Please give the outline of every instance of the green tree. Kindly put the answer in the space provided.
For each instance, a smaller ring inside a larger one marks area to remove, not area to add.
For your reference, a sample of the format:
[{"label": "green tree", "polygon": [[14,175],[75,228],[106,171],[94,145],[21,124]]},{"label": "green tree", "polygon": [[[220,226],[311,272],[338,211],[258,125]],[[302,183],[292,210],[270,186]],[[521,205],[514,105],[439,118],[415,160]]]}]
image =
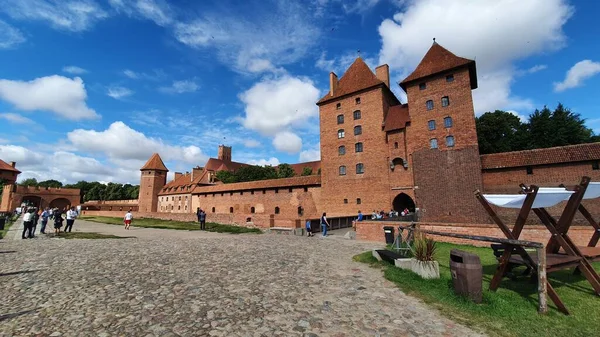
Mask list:
[{"label": "green tree", "polygon": [[18,185],[25,186],[38,186],[38,183],[36,178],[29,178],[24,180]]},{"label": "green tree", "polygon": [[296,174],[290,164],[283,163],[279,165],[278,164],[277,174],[278,178],[287,178],[292,177]]},{"label": "green tree", "polygon": [[585,119],[582,119],[580,115],[573,112],[559,103],[553,112],[546,106],[541,110],[535,110],[529,117],[530,144],[532,148],[543,148],[579,144],[593,141],[593,131],[585,126]]},{"label": "green tree", "polygon": [[4,187],[8,181],[6,179],[2,178],[0,178],[0,195],[2,195]]},{"label": "green tree", "polygon": [[519,118],[515,115],[505,111],[497,110],[493,112],[487,112],[476,118],[476,128],[479,145],[480,153],[483,154],[514,151],[526,149],[528,141],[527,125],[521,122]]},{"label": "green tree", "polygon": [[313,174],[313,172],[312,168],[308,167],[304,167],[301,175],[304,176],[309,176]]},{"label": "green tree", "polygon": [[42,181],[38,183],[38,186],[41,187],[60,188],[63,187],[63,183],[59,181],[52,179],[50,180]]},{"label": "green tree", "polygon": [[237,182],[236,180],[236,176],[233,172],[227,171],[217,171],[216,174],[216,178],[220,181],[224,183],[232,183]]}]

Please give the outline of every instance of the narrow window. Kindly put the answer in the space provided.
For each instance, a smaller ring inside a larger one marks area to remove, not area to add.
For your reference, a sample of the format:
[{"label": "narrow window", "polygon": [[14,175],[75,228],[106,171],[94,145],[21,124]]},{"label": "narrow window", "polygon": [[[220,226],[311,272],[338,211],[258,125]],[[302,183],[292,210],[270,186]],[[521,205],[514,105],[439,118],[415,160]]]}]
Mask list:
[{"label": "narrow window", "polygon": [[437,149],[438,147],[437,139],[433,138],[435,139],[430,139],[430,148],[433,149]]},{"label": "narrow window", "polygon": [[345,136],[345,134],[344,129],[339,129],[338,132],[338,139],[344,138]]},{"label": "narrow window", "polygon": [[336,109],[338,110],[341,109],[341,103],[337,103],[336,105]]},{"label": "narrow window", "polygon": [[348,199],[343,199],[344,204],[348,204]]},{"label": "narrow window", "polygon": [[355,152],[360,153],[358,152],[363,152],[363,143],[360,142],[355,144]]},{"label": "narrow window", "polygon": [[361,135],[362,133],[362,128],[359,124],[358,126],[355,126],[354,129],[354,135]]},{"label": "narrow window", "polygon": [[594,161],[596,162],[592,162],[592,170],[599,170],[600,168],[600,161]]},{"label": "narrow window", "polygon": [[280,208],[279,207],[275,207],[275,211],[274,209],[275,214],[279,214],[280,212]]},{"label": "narrow window", "polygon": [[241,190],[240,195],[243,195],[244,192],[242,191]]},{"label": "narrow window", "polygon": [[446,139],[446,146],[451,147],[453,147],[455,145],[455,141],[453,136],[447,136]]},{"label": "narrow window", "polygon": [[528,175],[532,175],[533,173],[533,168],[531,166],[527,166],[526,168],[526,172]]},{"label": "narrow window", "polygon": [[421,90],[425,90],[427,86],[426,83],[420,83],[419,85],[419,89]]},{"label": "narrow window", "polygon": [[453,122],[451,117],[445,117],[444,120],[444,124],[445,128],[449,128],[453,126]]},{"label": "narrow window", "polygon": [[362,203],[361,198],[357,198],[356,201],[357,204],[361,204]]},{"label": "narrow window", "polygon": [[355,100],[355,103],[358,104],[356,105],[361,104],[361,100],[360,97],[357,97]]},{"label": "narrow window", "polygon": [[229,210],[231,214],[232,213],[234,212],[234,208],[232,207],[231,206]]},{"label": "narrow window", "polygon": [[364,172],[364,165],[362,163],[358,163],[357,165],[356,163],[356,174],[363,174]]},{"label": "narrow window", "polygon": [[338,154],[340,155],[344,155],[345,153],[345,146],[339,146],[338,150]]},{"label": "narrow window", "polygon": [[215,213],[215,207],[212,207],[212,213]]},{"label": "narrow window", "polygon": [[428,129],[431,131],[436,129],[436,127],[435,120],[431,120],[429,121],[428,122]]},{"label": "narrow window", "polygon": [[398,149],[399,145],[398,142],[395,142],[394,144],[394,148],[397,149]]},{"label": "narrow window", "polygon": [[299,216],[303,216],[303,209],[300,205],[297,210],[298,212],[298,214]]},{"label": "narrow window", "polygon": [[442,102],[442,107],[445,107],[449,105],[449,98],[448,96],[444,96],[443,98],[442,96],[441,104]]},{"label": "narrow window", "polygon": [[346,175],[346,166],[340,166],[339,169],[339,175]]},{"label": "narrow window", "polygon": [[181,206],[178,206],[178,210],[182,209],[181,208]]},{"label": "narrow window", "polygon": [[289,193],[292,193],[293,192],[293,188],[289,188]]},{"label": "narrow window", "polygon": [[277,194],[278,193],[278,189],[275,189],[275,193]]},{"label": "narrow window", "polygon": [[434,104],[433,100],[430,100],[426,101],[426,106],[427,110],[432,110],[434,108]]},{"label": "narrow window", "polygon": [[343,124],[344,122],[344,115],[341,115],[341,114],[337,116],[337,124]]},{"label": "narrow window", "polygon": [[251,191],[251,195],[254,195],[254,191]]},{"label": "narrow window", "polygon": [[224,196],[224,193],[222,191],[221,196]]},{"label": "narrow window", "polygon": [[255,213],[255,207],[251,207],[251,213]]},{"label": "narrow window", "polygon": [[233,192],[230,192],[230,196],[234,195],[233,194]]},{"label": "narrow window", "polygon": [[354,120],[358,120],[361,119],[361,112],[360,110],[356,110],[355,112],[354,110],[353,116]]},{"label": "narrow window", "polygon": [[446,81],[449,82],[453,82],[454,80],[454,75],[452,74],[446,76]]},{"label": "narrow window", "polygon": [[306,187],[304,187],[304,192],[308,192],[308,188]]},{"label": "narrow window", "polygon": [[262,190],[262,194],[266,194],[266,190]]}]

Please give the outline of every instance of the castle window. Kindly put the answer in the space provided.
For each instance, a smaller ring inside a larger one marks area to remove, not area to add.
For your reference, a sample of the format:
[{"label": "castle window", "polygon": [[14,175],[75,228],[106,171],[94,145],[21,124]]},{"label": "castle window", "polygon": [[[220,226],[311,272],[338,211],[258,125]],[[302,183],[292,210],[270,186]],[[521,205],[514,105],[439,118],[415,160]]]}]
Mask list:
[{"label": "castle window", "polygon": [[361,198],[357,198],[356,201],[357,204],[361,204],[362,203]]},{"label": "castle window", "polygon": [[346,175],[346,166],[340,166],[339,169],[339,175]]},{"label": "castle window", "polygon": [[430,100],[426,101],[426,106],[427,110],[432,110],[434,108],[434,104],[433,100]]},{"label": "castle window", "polygon": [[533,168],[531,166],[527,166],[526,168],[526,172],[528,175],[532,175],[533,173]]},{"label": "castle window", "polygon": [[278,193],[278,189],[275,189],[275,193]]},{"label": "castle window", "polygon": [[449,105],[449,97],[447,96],[443,96],[445,97],[442,97],[441,101],[442,107],[445,107]]},{"label": "castle window", "polygon": [[433,138],[435,139],[430,139],[430,148],[433,149],[437,149],[438,147],[437,139]]},{"label": "castle window", "polygon": [[240,195],[243,195],[243,191],[242,192],[241,190]]},{"label": "castle window", "polygon": [[181,206],[178,206],[178,210],[182,209],[181,208]]},{"label": "castle window", "polygon": [[215,207],[212,207],[212,213],[215,213]]},{"label": "castle window", "polygon": [[398,149],[399,145],[398,142],[395,142],[394,144],[394,148],[397,149]]},{"label": "castle window", "polygon": [[364,172],[364,165],[362,163],[358,163],[357,165],[356,163],[356,174],[363,174]]},{"label": "castle window", "polygon": [[300,205],[297,210],[298,210],[298,214],[299,216],[303,216],[303,209]]},{"label": "castle window", "polygon": [[337,124],[343,124],[344,122],[344,115],[341,114],[337,116]]},{"label": "castle window", "polygon": [[354,129],[354,135],[361,135],[362,133],[362,128],[359,124],[358,126],[355,126]]},{"label": "castle window", "polygon": [[353,116],[354,120],[358,120],[361,119],[361,112],[360,110],[356,110],[355,112],[354,110]]},{"label": "castle window", "polygon": [[224,193],[221,193],[221,196],[224,196]]},{"label": "castle window", "polygon": [[308,188],[306,187],[304,187],[304,192],[308,192]]},{"label": "castle window", "polygon": [[262,194],[266,194],[266,190],[262,190]]},{"label": "castle window", "polygon": [[445,117],[444,120],[444,124],[445,128],[449,128],[453,126],[453,122],[451,117]]},{"label": "castle window", "polygon": [[345,134],[344,129],[339,129],[338,132],[338,139],[344,138],[345,136]]},{"label": "castle window", "polygon": [[338,110],[341,109],[341,103],[337,103],[336,105],[336,109]]},{"label": "castle window", "polygon": [[360,153],[358,152],[363,152],[363,143],[361,142],[357,142],[359,143],[355,143],[355,152]]},{"label": "castle window", "polygon": [[274,212],[276,213],[274,214],[279,214],[280,212],[280,208],[279,207],[275,207]]},{"label": "castle window", "polygon": [[355,100],[355,103],[358,104],[356,105],[361,104],[361,100],[360,97],[357,97]]},{"label": "castle window", "polygon": [[420,83],[419,85],[419,89],[421,90],[425,90],[427,86],[426,83]]},{"label": "castle window", "polygon": [[345,146],[339,146],[338,150],[338,154],[340,155],[344,155],[346,151],[345,150]]},{"label": "castle window", "polygon": [[344,204],[348,204],[348,199],[343,199]]},{"label": "castle window", "polygon": [[455,145],[455,141],[453,136],[447,136],[446,139],[446,145],[449,147],[453,147]]},{"label": "castle window", "polygon": [[255,207],[251,207],[251,211],[250,209],[251,213],[255,213]]},{"label": "castle window", "polygon": [[448,75],[446,77],[446,82],[453,82],[454,80],[454,75],[452,74]]},{"label": "castle window", "polygon": [[251,195],[254,195],[254,191],[251,191]]},{"label": "castle window", "polygon": [[232,207],[230,207],[229,212],[232,213],[234,212],[234,208]]},{"label": "castle window", "polygon": [[174,201],[174,197],[173,196],[171,200]]},{"label": "castle window", "polygon": [[428,122],[428,129],[431,131],[436,129],[436,127],[435,120],[431,120],[429,121]]},{"label": "castle window", "polygon": [[234,195],[233,194],[233,192],[230,192],[230,196]]},{"label": "castle window", "polygon": [[187,210],[187,205],[183,208],[186,210]]},{"label": "castle window", "polygon": [[600,168],[600,161],[594,161],[596,162],[592,162],[592,170],[599,170]]},{"label": "castle window", "polygon": [[292,193],[293,192],[293,188],[289,188],[289,192]]}]

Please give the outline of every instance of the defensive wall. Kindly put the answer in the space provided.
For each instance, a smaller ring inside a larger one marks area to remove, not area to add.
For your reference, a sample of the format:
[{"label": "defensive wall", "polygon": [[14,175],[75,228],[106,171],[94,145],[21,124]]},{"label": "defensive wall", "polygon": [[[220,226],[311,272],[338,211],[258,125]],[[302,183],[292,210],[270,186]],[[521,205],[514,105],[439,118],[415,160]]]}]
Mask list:
[{"label": "defensive wall", "polygon": [[28,202],[39,208],[52,207],[56,207],[60,208],[76,206],[80,204],[80,189],[58,188],[23,186],[12,184],[4,186],[0,211],[11,211],[20,206],[22,202]]}]

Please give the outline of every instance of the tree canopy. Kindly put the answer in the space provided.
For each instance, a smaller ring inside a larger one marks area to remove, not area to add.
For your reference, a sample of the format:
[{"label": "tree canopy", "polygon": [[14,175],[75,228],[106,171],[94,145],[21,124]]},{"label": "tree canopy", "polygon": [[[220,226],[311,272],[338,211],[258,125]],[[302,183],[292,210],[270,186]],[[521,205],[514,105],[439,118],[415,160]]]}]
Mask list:
[{"label": "tree canopy", "polygon": [[217,171],[216,174],[217,179],[224,183],[230,183],[254,181],[283,178],[287,178],[295,176],[295,173],[291,165],[283,163],[276,167],[270,166],[256,166],[254,165],[244,166],[233,172],[227,171]]},{"label": "tree canopy", "polygon": [[312,168],[308,167],[304,167],[301,175],[304,176],[309,176],[313,174],[313,172]]},{"label": "tree canopy", "polygon": [[64,186],[62,182],[52,179],[39,182],[34,178],[28,178],[19,183],[19,185],[26,186],[42,187],[61,188],[61,187],[79,189],[81,195],[80,202],[85,202],[91,200],[122,200],[137,199],[139,195],[139,185],[112,183],[105,184],[98,182],[94,182],[80,181],[74,184],[68,184]]},{"label": "tree canopy", "polygon": [[491,112],[487,112],[476,118],[477,135],[481,154],[505,152],[579,144],[600,141],[600,136],[593,134],[592,130],[585,126],[585,119],[559,103],[553,111],[545,106],[540,110],[536,110],[531,114],[526,122],[521,121],[517,116],[509,112],[498,110]]}]

